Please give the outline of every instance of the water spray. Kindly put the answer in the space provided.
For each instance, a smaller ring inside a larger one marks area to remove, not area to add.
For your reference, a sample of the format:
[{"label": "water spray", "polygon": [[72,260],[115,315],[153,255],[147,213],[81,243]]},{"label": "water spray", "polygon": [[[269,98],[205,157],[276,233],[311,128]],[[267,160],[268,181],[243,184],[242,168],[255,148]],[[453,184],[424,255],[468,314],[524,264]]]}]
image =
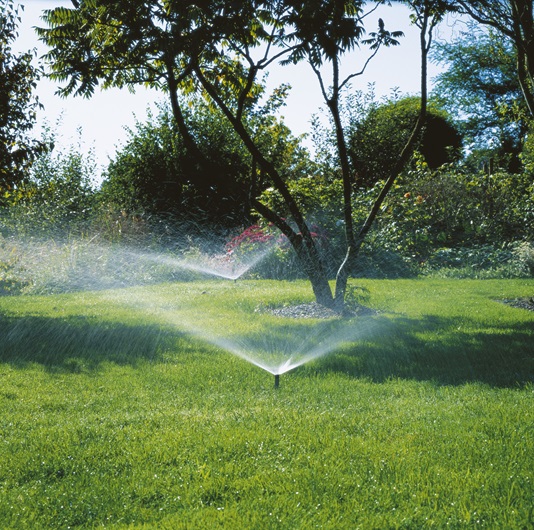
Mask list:
[{"label": "water spray", "polygon": [[157,313],[158,319],[239,357],[271,374],[274,378],[274,386],[275,392],[280,386],[280,376],[305,364],[322,357],[346,345],[350,345],[376,332],[378,322],[365,319],[326,319],[321,322],[315,319],[289,325],[287,319],[266,319],[259,321],[256,316],[252,317],[250,332],[237,334],[228,326],[226,315],[220,315],[215,306],[212,312],[209,307],[202,307],[203,319],[198,319],[198,312],[193,312],[189,316],[187,302],[178,307],[174,302],[170,304],[168,296],[173,292],[162,295],[143,296],[143,302],[134,302],[140,310],[146,305],[154,313],[154,307],[158,308]]}]

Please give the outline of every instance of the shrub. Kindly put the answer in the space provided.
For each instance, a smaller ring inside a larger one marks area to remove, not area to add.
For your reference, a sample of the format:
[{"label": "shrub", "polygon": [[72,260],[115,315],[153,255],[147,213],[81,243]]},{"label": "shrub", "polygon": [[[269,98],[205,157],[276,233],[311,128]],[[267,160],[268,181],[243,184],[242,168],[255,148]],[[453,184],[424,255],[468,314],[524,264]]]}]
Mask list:
[{"label": "shrub", "polygon": [[524,277],[527,271],[522,253],[523,244],[509,244],[499,247],[488,245],[474,245],[469,247],[447,248],[441,248],[436,250],[423,265],[422,272],[433,276],[446,277],[483,279],[496,278],[513,278]]},{"label": "shrub", "polygon": [[519,262],[523,264],[525,269],[528,270],[529,274],[534,277],[534,244],[529,242],[522,242],[517,246],[515,250],[515,254],[518,258]]},{"label": "shrub", "polygon": [[[367,112],[364,118],[349,125],[348,131],[349,143],[349,151],[353,166],[358,174],[358,180],[363,186],[371,187],[380,179],[388,178],[403,148],[411,134],[418,117],[420,104],[418,97],[407,97],[402,99],[395,99],[380,105],[375,103]],[[431,102],[428,107],[426,126],[417,147],[430,168],[435,169],[454,160],[462,144],[461,136],[449,120],[448,114]]]},{"label": "shrub", "polygon": [[[420,160],[417,167],[401,176],[386,199],[381,213],[377,220],[376,226],[385,247],[423,262],[435,249],[446,247],[454,248],[476,245],[488,245],[497,247],[520,240],[531,240],[534,236],[534,197],[531,179],[525,174],[513,174],[501,172],[490,175],[479,173],[473,174],[450,166],[438,171],[432,171]],[[363,211],[368,207],[366,201],[372,200],[379,190],[372,189],[370,198],[360,195],[358,208]]]},{"label": "shrub", "polygon": [[23,274],[23,270],[20,264],[20,259],[15,248],[10,248],[0,235],[0,296],[11,295],[17,295],[24,291],[28,283]]}]

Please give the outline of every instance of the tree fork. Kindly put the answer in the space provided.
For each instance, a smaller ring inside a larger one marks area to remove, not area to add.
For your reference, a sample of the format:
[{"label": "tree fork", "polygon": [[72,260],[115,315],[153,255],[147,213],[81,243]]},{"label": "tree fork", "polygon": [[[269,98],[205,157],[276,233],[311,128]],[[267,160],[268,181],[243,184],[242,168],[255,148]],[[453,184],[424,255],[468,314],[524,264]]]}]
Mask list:
[{"label": "tree fork", "polygon": [[[348,280],[353,269],[362,245],[376,218],[381,206],[397,177],[409,161],[426,120],[426,113],[428,96],[427,91],[427,79],[428,55],[431,39],[433,24],[428,24],[431,16],[430,10],[427,5],[422,14],[420,25],[421,73],[421,106],[418,119],[411,134],[400,155],[396,164],[373,205],[369,214],[360,230],[356,239],[352,239],[348,247],[346,255],[338,271],[336,278],[336,284],[334,301],[337,307],[342,307]],[[429,35],[427,42],[427,30]]]},{"label": "tree fork", "polygon": [[[300,236],[292,230],[288,230],[289,225],[273,212],[267,213],[268,208],[260,206],[259,212],[281,230],[287,236],[310,280],[317,302],[332,308],[334,300],[322,261],[310,231],[296,202],[290,193],[284,181],[272,163],[265,158],[245,128],[243,124],[231,111],[217,93],[197,64],[192,68],[198,79],[210,97],[223,112],[245,145],[250,154],[264,170],[282,196],[300,232]],[[257,200],[254,205],[262,205]]]},{"label": "tree fork", "polygon": [[252,204],[257,211],[268,221],[272,223],[287,237],[295,252],[310,281],[317,303],[334,309],[334,299],[322,262],[315,245],[310,248],[307,248],[301,235],[297,234],[288,224],[285,220],[262,203],[256,199],[252,199]]}]

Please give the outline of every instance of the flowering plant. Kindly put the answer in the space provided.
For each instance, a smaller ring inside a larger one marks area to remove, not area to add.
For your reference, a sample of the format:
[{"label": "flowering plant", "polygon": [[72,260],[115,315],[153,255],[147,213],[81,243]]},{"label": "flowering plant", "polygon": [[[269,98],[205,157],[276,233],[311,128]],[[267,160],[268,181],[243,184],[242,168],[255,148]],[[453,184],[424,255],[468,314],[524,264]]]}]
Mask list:
[{"label": "flowering plant", "polygon": [[[254,273],[263,278],[294,278],[301,277],[303,273],[296,256],[286,236],[279,233],[272,224],[265,226],[254,224],[245,229],[226,244],[226,256],[232,260],[236,258],[240,260],[248,256],[249,260],[253,255],[262,255],[262,258],[254,268]],[[314,223],[310,228],[310,232],[320,251],[328,252],[329,248],[329,239],[326,231]]]},{"label": "flowering plant", "polygon": [[236,251],[244,246],[248,247],[251,246],[262,245],[273,242],[274,234],[270,233],[264,228],[257,224],[255,224],[250,226],[234,237],[226,244],[226,254],[232,255]]}]

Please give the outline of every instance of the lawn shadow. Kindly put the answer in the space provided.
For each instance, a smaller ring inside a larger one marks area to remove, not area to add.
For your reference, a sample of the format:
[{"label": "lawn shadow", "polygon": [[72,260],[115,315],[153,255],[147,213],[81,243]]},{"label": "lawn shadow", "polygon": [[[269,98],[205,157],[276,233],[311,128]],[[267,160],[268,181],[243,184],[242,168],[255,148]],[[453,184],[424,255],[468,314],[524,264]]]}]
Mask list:
[{"label": "lawn shadow", "polygon": [[315,367],[320,370],[341,372],[358,377],[365,377],[377,382],[381,382],[391,378],[402,378],[420,380],[431,380],[443,385],[456,385],[471,382],[479,382],[498,387],[515,387],[534,382],[534,325],[530,322],[519,323],[513,326],[496,324],[488,328],[475,331],[476,327],[465,319],[446,318],[429,315],[419,319],[400,316],[391,319],[384,316],[375,317],[377,333],[372,338],[343,348],[317,362]]},{"label": "lawn shadow", "polygon": [[[334,371],[381,382],[391,378],[430,380],[442,385],[454,385],[469,382],[480,382],[499,387],[515,387],[534,382],[534,325],[530,322],[515,323],[511,325],[496,323],[487,328],[474,331],[477,323],[461,318],[449,318],[430,315],[419,318],[378,315],[354,324],[367,326],[370,330],[363,339],[340,347],[309,365],[303,370]],[[58,318],[35,316],[10,316],[0,314],[0,361],[21,369],[35,363],[52,372],[78,373],[97,370],[105,362],[135,366],[145,361],[162,361],[166,354],[193,348],[195,340],[188,334],[180,333],[176,329],[154,324],[126,325],[120,322],[104,321],[96,317],[73,316]]]},{"label": "lawn shadow", "polygon": [[47,370],[72,373],[96,370],[104,362],[110,362],[122,365],[135,365],[144,360],[156,360],[162,356],[162,352],[176,344],[179,333],[154,325],[127,325],[117,322],[106,322],[95,318],[76,316],[57,318],[34,316],[13,317],[0,314],[0,363],[8,363],[13,366],[20,368],[36,363],[44,366]]}]

